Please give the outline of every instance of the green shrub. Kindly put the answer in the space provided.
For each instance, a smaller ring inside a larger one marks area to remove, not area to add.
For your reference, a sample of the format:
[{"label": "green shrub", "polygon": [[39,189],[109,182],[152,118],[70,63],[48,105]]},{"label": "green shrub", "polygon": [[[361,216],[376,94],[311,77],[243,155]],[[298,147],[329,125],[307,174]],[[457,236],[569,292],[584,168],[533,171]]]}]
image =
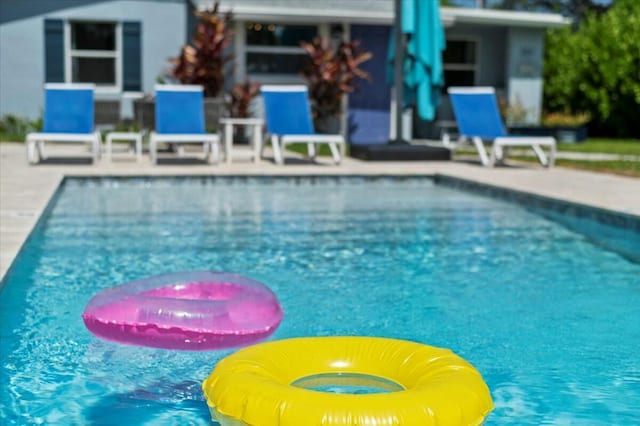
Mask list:
[{"label": "green shrub", "polygon": [[640,111],[640,0],[616,0],[608,12],[600,15],[588,15],[576,30],[569,28],[551,31],[547,35],[546,55],[544,74],[545,81],[544,92],[546,110],[552,112],[558,111],[575,113],[579,111],[589,113],[592,119],[593,127],[612,136],[627,136],[640,137],[640,123],[638,119]]},{"label": "green shrub", "polygon": [[42,128],[42,117],[35,120],[29,120],[12,114],[8,114],[0,118],[0,141],[23,141],[29,132],[40,131]]}]

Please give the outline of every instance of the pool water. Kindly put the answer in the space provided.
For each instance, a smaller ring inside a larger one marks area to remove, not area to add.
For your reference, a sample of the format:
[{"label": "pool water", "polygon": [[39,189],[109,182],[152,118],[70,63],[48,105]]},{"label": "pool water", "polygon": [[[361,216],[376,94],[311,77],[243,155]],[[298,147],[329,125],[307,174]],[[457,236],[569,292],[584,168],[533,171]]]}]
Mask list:
[{"label": "pool water", "polygon": [[[0,292],[0,418],[2,424],[94,424],[161,425],[210,424],[209,414],[200,387],[218,360],[233,351],[181,352],[120,345],[96,339],[85,329],[80,315],[92,295],[113,285],[161,273],[201,269],[233,271],[266,283],[279,298],[286,316],[271,340],[300,336],[365,335],[406,339],[448,348],[475,365],[490,387],[496,408],[487,419],[486,425],[518,424],[629,425],[640,423],[640,264],[524,207],[440,186],[427,179],[313,179],[191,178],[187,179],[68,179],[45,217],[21,251]],[[629,239],[640,238],[629,230]]]},{"label": "pool water", "polygon": [[299,387],[305,389],[331,393],[346,394],[365,394],[385,393],[398,392],[406,389],[399,384],[385,378],[358,373],[324,373],[300,378],[291,383],[291,386]]}]

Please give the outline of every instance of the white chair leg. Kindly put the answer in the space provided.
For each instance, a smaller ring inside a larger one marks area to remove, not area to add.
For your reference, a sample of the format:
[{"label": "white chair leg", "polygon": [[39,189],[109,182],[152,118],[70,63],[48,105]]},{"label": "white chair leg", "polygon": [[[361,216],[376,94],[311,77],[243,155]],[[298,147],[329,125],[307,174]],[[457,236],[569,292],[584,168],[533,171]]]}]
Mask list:
[{"label": "white chair leg", "polygon": [[94,133],[95,137],[94,141],[93,162],[97,163],[101,156],[102,144],[102,138],[100,132],[96,132]]},{"label": "white chair leg", "polygon": [[539,160],[543,166],[548,166],[549,164],[549,160],[548,160],[546,155],[542,149],[539,145],[532,145],[532,148],[536,154]]},{"label": "white chair leg", "polygon": [[215,164],[219,164],[220,160],[220,152],[219,143],[218,141],[215,141],[211,142],[210,147],[212,154],[213,160]]},{"label": "white chair leg", "polygon": [[482,139],[478,137],[473,137],[473,142],[478,153],[480,157],[481,163],[485,166],[490,166],[491,164],[486,151],[482,142]]},{"label": "white chair leg", "polygon": [[46,158],[46,156],[44,148],[44,141],[40,140],[35,141],[39,159],[41,160],[45,160]]},{"label": "white chair leg", "polygon": [[225,156],[225,160],[227,164],[231,163],[232,159],[232,153],[231,155],[232,150],[233,138],[233,125],[230,123],[225,123],[224,130],[224,134]]},{"label": "white chair leg", "polygon": [[[259,151],[259,158],[262,158],[264,154],[264,149],[267,144],[263,139],[263,143],[261,145]],[[269,135],[263,135],[263,137],[264,138],[268,139],[269,137]]]},{"label": "white chair leg", "polygon": [[494,147],[493,145],[490,152],[490,156],[488,164],[484,164],[484,161],[483,163],[485,166],[494,167],[497,159],[498,158],[498,154],[497,151],[498,147],[494,145]]},{"label": "white chair leg", "polygon": [[106,151],[105,155],[106,159],[108,162],[112,162],[112,141],[113,139],[111,134],[107,134],[106,141]]},{"label": "white chair leg", "polygon": [[341,160],[340,150],[338,148],[335,143],[330,143],[328,144],[332,154],[335,164],[340,164]]},{"label": "white chair leg", "polygon": [[29,138],[27,138],[26,146],[27,150],[27,159],[28,163],[33,164],[35,164],[35,159],[36,141],[33,140]]},{"label": "white chair leg", "polygon": [[156,141],[155,134],[151,132],[149,143],[149,151],[150,159],[152,164],[156,164],[157,159],[156,156]]},{"label": "white chair leg", "polygon": [[253,135],[252,139],[253,145],[253,157],[254,163],[259,163],[261,155],[262,149],[262,132],[261,127],[263,126],[258,125],[254,125],[253,130]]},{"label": "white chair leg", "polygon": [[135,140],[135,148],[136,162],[141,162],[142,150],[142,134],[138,133]]},{"label": "white chair leg", "polygon": [[442,131],[441,134],[441,141],[443,146],[449,148],[451,144],[450,135],[447,131]]},{"label": "white chair leg", "polygon": [[309,158],[314,159],[315,159],[316,155],[316,148],[314,143],[308,143],[307,146],[308,154]]},{"label": "white chair leg", "polygon": [[554,143],[550,145],[549,156],[549,161],[547,167],[551,168],[552,167],[553,167],[555,163],[556,149],[556,144]]},{"label": "white chair leg", "polygon": [[280,147],[280,142],[278,136],[274,135],[273,134],[271,138],[272,150],[273,148],[275,162],[278,164],[284,164],[283,154],[284,146]]},{"label": "white chair leg", "polygon": [[505,159],[508,154],[508,147],[503,146],[499,144],[494,144],[493,148],[495,152],[494,164],[495,166],[495,163],[504,163]]},{"label": "white chair leg", "polygon": [[210,141],[205,140],[204,142],[203,140],[203,151],[205,155],[205,161],[210,164],[212,161],[212,152],[213,154],[212,142]]}]

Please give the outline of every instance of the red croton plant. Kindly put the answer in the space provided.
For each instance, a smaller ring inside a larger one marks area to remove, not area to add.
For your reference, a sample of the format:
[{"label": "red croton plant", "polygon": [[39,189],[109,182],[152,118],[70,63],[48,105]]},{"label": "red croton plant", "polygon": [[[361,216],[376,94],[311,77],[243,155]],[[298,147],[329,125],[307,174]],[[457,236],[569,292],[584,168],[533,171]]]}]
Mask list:
[{"label": "red croton plant", "polygon": [[224,53],[231,41],[233,32],[228,28],[232,17],[231,11],[223,15],[218,13],[220,2],[216,2],[211,9],[200,11],[193,7],[193,11],[198,21],[191,44],[184,46],[179,57],[171,60],[174,65],[171,74],[183,84],[194,84],[203,86],[205,97],[216,97],[223,89],[226,64],[232,60],[232,55]]},{"label": "red croton plant", "polygon": [[341,42],[336,49],[332,49],[328,40],[317,37],[311,42],[302,42],[301,47],[305,49],[309,56],[310,60],[302,72],[309,85],[309,94],[315,119],[321,119],[331,116],[338,116],[342,109],[342,100],[345,93],[350,93],[354,91],[354,78],[360,78],[370,80],[369,74],[359,68],[361,64],[372,58],[372,54],[361,49],[358,41]]},{"label": "red croton plant", "polygon": [[230,97],[229,110],[231,117],[244,118],[249,117],[249,107],[252,100],[254,98],[259,94],[260,84],[256,82],[251,82],[248,78],[244,81],[236,84],[230,92]]}]

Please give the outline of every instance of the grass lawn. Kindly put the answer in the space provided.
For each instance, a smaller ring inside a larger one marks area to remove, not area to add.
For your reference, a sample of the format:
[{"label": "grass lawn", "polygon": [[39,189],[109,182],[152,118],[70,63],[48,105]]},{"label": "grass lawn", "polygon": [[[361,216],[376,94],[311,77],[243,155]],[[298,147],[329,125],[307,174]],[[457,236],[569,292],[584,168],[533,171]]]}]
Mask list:
[{"label": "grass lawn", "polygon": [[[592,160],[556,159],[556,166],[627,176],[636,177],[640,177],[640,140],[636,139],[617,139],[589,138],[584,143],[558,144],[558,152],[565,152],[590,153],[600,153],[613,154],[638,157],[636,161],[620,160]],[[527,161],[538,161],[533,157],[513,157],[520,160]]]},{"label": "grass lawn", "polygon": [[616,139],[590,138],[582,143],[562,143],[558,144],[558,150],[561,151],[587,153],[601,153],[625,155],[631,155],[640,156],[640,139]]},{"label": "grass lawn", "polygon": [[[640,140],[636,139],[616,139],[590,138],[581,143],[562,143],[557,146],[559,152],[567,152],[601,154],[612,154],[638,157],[636,161],[630,160],[587,160],[565,159],[556,159],[556,166],[600,172],[633,177],[640,177]],[[477,155],[474,147],[466,146],[456,151],[456,155]],[[511,159],[529,162],[538,162],[537,158],[533,156],[522,156],[514,155],[507,158]]]},{"label": "grass lawn", "polygon": [[24,142],[25,138],[25,134],[16,134],[10,133],[0,132],[0,142]]}]

